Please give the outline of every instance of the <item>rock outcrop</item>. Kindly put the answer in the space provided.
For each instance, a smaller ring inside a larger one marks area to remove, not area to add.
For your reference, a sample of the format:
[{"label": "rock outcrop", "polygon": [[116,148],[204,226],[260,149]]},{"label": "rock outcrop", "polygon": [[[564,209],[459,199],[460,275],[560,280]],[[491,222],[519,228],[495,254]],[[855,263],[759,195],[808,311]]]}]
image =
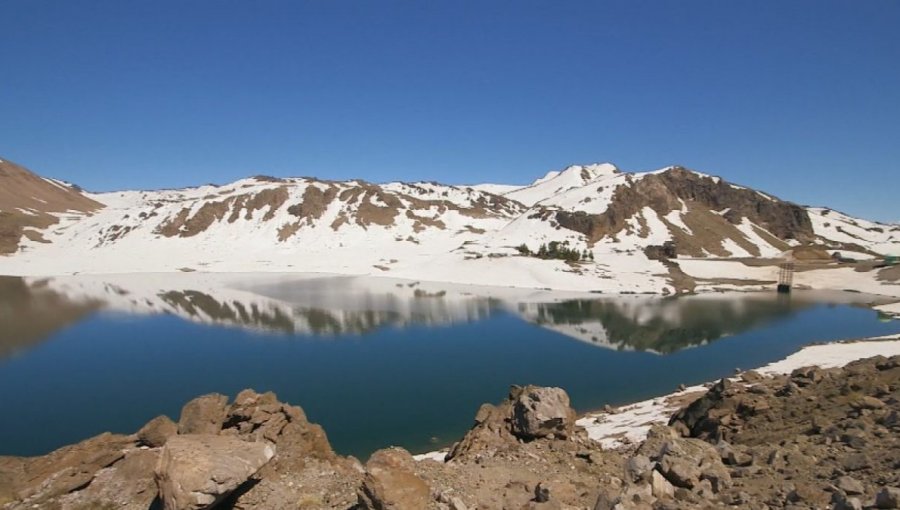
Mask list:
[{"label": "rock outcrop", "polygon": [[575,412],[571,409],[568,395],[563,389],[532,386],[513,386],[506,400],[497,406],[485,404],[478,410],[473,428],[453,448],[448,456],[448,460],[460,457],[495,451],[514,445],[520,440],[530,440],[547,437],[567,438],[572,435],[575,428]]},{"label": "rock outcrop", "polygon": [[161,507],[167,510],[211,508],[224,501],[246,508],[275,509],[285,508],[317,491],[316,499],[352,502],[361,474],[350,460],[339,458],[333,452],[322,428],[309,422],[301,408],[279,402],[273,393],[260,394],[246,389],[230,405],[226,396],[216,394],[201,396],[185,405],[178,424],[164,416],[154,418],[132,436],[104,434],[40,457],[30,458],[0,457],[0,508],[7,510],[42,508],[77,510],[116,508],[139,510]]}]

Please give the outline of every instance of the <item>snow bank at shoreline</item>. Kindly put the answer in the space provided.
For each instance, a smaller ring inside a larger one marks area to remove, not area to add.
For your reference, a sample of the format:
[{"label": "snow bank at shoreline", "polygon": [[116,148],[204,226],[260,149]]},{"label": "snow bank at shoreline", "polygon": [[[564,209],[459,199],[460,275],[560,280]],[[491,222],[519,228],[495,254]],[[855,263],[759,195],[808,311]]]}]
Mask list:
[{"label": "snow bank at shoreline", "polygon": [[[643,441],[652,425],[668,423],[671,416],[687,402],[707,391],[707,384],[688,387],[680,391],[616,408],[613,413],[602,411],[587,413],[575,423],[585,428],[590,438],[598,442],[606,449],[613,449]],[[900,335],[889,335],[884,337],[877,337],[808,346],[782,360],[761,367],[755,370],[764,375],[788,374],[798,368],[815,365],[824,368],[840,367],[856,360],[880,355],[885,356],[900,355]],[[443,450],[413,456],[417,461],[428,460],[442,461],[447,452]]]},{"label": "snow bank at shoreline", "polygon": [[[613,414],[602,412],[589,413],[576,422],[586,429],[590,438],[601,443],[604,448],[617,448],[628,444],[642,441],[652,425],[667,423],[670,417],[694,394],[698,396],[707,390],[706,385],[699,385],[689,387],[681,391],[621,407]],[[880,355],[885,356],[900,355],[900,334],[882,337],[808,346],[784,359],[756,369],[760,374],[771,375],[788,374],[798,368],[815,365],[824,368],[840,367],[856,360]]]}]

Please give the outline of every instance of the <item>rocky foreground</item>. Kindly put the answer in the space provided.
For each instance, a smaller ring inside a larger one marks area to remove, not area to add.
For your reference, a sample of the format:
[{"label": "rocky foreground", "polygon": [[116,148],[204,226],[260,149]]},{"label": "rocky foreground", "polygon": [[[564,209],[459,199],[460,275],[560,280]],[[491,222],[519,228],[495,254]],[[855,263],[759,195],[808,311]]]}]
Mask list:
[{"label": "rocky foreground", "polygon": [[159,416],[131,436],[104,434],[37,458],[0,457],[0,506],[4,509],[250,509],[461,509],[582,508],[592,509],[791,508],[900,508],[900,356],[869,358],[835,369],[801,368],[786,376],[765,377],[751,371],[713,385],[708,392],[679,411],[667,425],[655,426],[642,444],[606,452],[577,425],[567,396],[561,388],[514,387],[502,404],[481,406],[471,430],[449,451],[445,462],[415,461],[407,451],[393,447],[374,453],[366,464],[334,454],[321,427],[309,422],[300,408],[279,402],[273,393],[241,392],[232,403],[223,395],[202,396],[185,405],[178,423]]}]

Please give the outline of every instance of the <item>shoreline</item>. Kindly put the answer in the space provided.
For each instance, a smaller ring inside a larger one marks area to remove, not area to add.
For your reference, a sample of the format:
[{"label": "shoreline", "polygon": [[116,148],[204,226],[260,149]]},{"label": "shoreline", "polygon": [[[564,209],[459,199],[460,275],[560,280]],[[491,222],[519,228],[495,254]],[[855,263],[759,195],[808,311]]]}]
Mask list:
[{"label": "shoreline", "polygon": [[[589,438],[596,442],[605,450],[624,451],[645,440],[652,425],[667,424],[674,413],[704,395],[716,381],[710,381],[705,383],[694,385],[663,395],[623,405],[585,412],[577,419],[576,424],[585,428]],[[857,360],[881,355],[887,357],[900,355],[900,334],[892,334],[887,336],[847,339],[826,343],[813,343],[782,359],[757,368],[745,370],[728,380],[741,381],[740,375],[753,371],[765,377],[790,374],[795,369],[812,366],[823,368],[837,368]],[[430,460],[442,462],[449,448],[412,456],[418,461]]]}]

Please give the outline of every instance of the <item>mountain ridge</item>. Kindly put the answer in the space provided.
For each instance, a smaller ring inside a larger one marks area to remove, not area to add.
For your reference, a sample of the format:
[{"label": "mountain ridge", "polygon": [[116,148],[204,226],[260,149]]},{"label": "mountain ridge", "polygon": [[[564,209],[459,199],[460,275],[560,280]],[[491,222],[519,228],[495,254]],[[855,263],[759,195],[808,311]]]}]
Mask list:
[{"label": "mountain ridge", "polygon": [[[477,283],[614,292],[674,292],[695,290],[696,286],[677,284],[679,258],[701,259],[780,258],[795,249],[811,247],[824,260],[833,253],[869,260],[900,251],[900,226],[862,220],[829,209],[801,206],[714,176],[675,166],[639,173],[624,172],[611,164],[572,165],[549,173],[525,186],[494,184],[457,186],[426,182],[372,184],[363,180],[339,181],[314,178],[254,176],[227,184],[165,190],[92,193],[39,177],[12,163],[2,162],[0,168],[12,166],[21,177],[23,171],[60,194],[77,207],[35,207],[34,192],[0,173],[0,182],[7,195],[0,195],[0,213],[14,218],[18,230],[7,229],[6,240],[17,234],[16,247],[0,259],[0,273],[37,275],[79,272],[214,271],[313,271],[346,274],[373,274]],[[549,245],[571,260],[536,254]],[[37,224],[22,221],[31,214],[46,215],[51,221]],[[20,207],[25,198],[32,208]]]}]

